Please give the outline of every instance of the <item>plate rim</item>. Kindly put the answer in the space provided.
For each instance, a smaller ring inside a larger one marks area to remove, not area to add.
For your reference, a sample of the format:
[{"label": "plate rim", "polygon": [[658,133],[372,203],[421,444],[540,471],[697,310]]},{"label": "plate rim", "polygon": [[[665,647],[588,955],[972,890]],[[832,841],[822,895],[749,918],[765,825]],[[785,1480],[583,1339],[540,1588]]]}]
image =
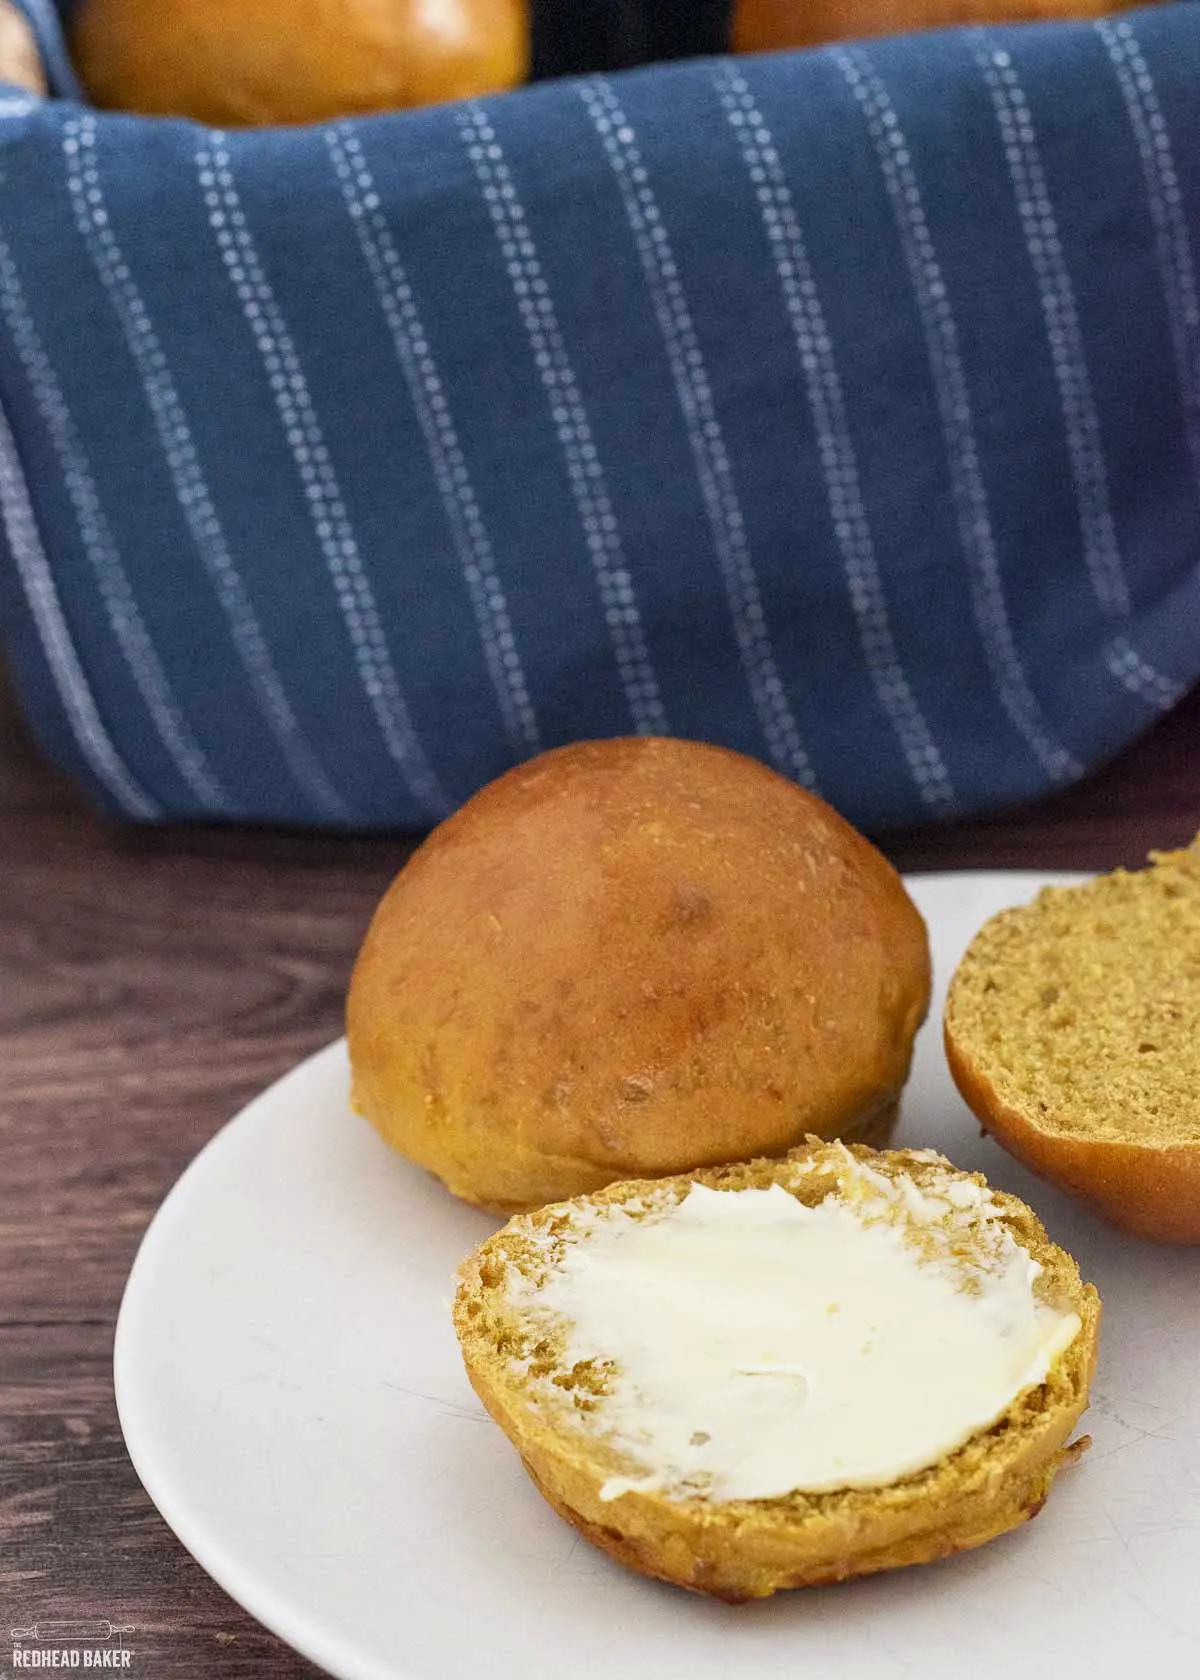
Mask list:
[{"label": "plate rim", "polygon": [[[192,1558],[232,1600],[282,1642],[332,1676],[338,1675],[344,1647],[337,1635],[326,1634],[302,1600],[289,1601],[230,1556],[219,1535],[212,1532],[202,1519],[193,1520],[184,1497],[177,1497],[169,1475],[160,1475],[152,1457],[148,1459],[138,1438],[136,1380],[129,1377],[130,1361],[127,1346],[139,1303],[135,1292],[138,1274],[162,1229],[160,1221],[172,1202],[186,1194],[188,1182],[210,1154],[228,1146],[226,1141],[262,1100],[295,1078],[299,1083],[314,1064],[335,1060],[344,1053],[345,1037],[341,1035],[298,1062],[266,1086],[219,1126],[178,1175],[157,1207],[140,1240],[123,1289],[113,1335],[112,1372],[115,1403],[125,1449],[145,1493],[165,1523]],[[365,1656],[356,1669],[364,1680],[422,1680],[407,1667],[381,1667]]]}]

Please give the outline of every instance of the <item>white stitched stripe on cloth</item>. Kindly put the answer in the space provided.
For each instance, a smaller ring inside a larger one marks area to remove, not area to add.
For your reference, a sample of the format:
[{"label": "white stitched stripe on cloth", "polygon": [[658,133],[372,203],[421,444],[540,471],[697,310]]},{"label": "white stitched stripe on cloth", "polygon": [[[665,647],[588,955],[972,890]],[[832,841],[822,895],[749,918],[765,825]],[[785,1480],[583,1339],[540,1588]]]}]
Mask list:
[{"label": "white stitched stripe on cloth", "polygon": [[637,733],[667,734],[669,727],[645,636],[633,580],[575,370],[569,356],[526,217],[494,127],[482,106],[472,102],[455,109],[455,118],[495,231],[566,465],[572,494],[592,565],[627,704]]},{"label": "white stitched stripe on cloth", "polygon": [[399,684],[374,595],[292,336],[261,264],[237,191],[226,136],[216,129],[199,143],[196,159],[198,177],[208,215],[230,281],[240,301],[263,366],[305,498],[317,540],[328,569],[361,684],[390,757],[396,763],[416,800],[433,816],[445,815],[452,803],[427,760]]},{"label": "white stitched stripe on cloth", "polygon": [[1159,711],[1168,711],[1182,699],[1187,691],[1186,686],[1162,675],[1151,667],[1124,636],[1113,637],[1104,652],[1105,663],[1111,674],[1128,689],[1138,695]]},{"label": "white stitched stripe on cloth", "polygon": [[886,89],[862,49],[834,48],[830,55],[842,72],[866,122],[892,208],[921,319],[944,437],[962,547],[967,563],[974,613],[993,687],[1007,716],[1048,774],[1060,783],[1082,775],[1082,768],[1056,738],[1031,688],[1009,623],[1001,565],[991,521],[956,324],[930,231],[908,144]]},{"label": "white stitched stripe on cloth", "polygon": [[1094,25],[1115,72],[1141,160],[1149,208],[1155,231],[1156,252],[1184,409],[1186,433],[1196,482],[1200,486],[1200,302],[1188,223],[1168,124],[1149,68],[1132,25],[1124,19],[1101,18]]},{"label": "white stitched stripe on cloth", "polygon": [[418,420],[442,506],[470,596],[486,664],[508,740],[518,756],[541,751],[538,726],[491,543],[413,289],[401,261],[359,139],[348,123],[325,130],[326,143],[365,261],[370,272]]},{"label": "white stitched stripe on cloth", "polygon": [[206,814],[235,815],[232,804],[186,720],[143,619],[110,528],[78,432],[55,373],[34,326],[8,243],[0,238],[0,308],[57,458],[85,551],[102,598],[111,629],[159,738],[183,781]]},{"label": "white stitched stripe on cloth", "polygon": [[890,721],[924,805],[944,816],[954,810],[956,802],[948,772],[904,672],[895,643],[865,504],[838,365],[804,238],[774,140],[742,72],[730,62],[716,70],[715,85],[755,191],[805,379],[831,518],[864,655],[879,699]]},{"label": "white stitched stripe on cloth", "polygon": [[1040,156],[1032,115],[1009,51],[991,46],[984,31],[973,31],[975,60],[987,83],[1000,133],[1022,234],[1035,279],[1062,410],[1086,565],[1101,609],[1112,621],[1129,617],[1130,604],[1109,497],[1107,466],[1072,284]]},{"label": "white stitched stripe on cloth", "polygon": [[68,187],[79,231],[116,315],[137,370],[178,501],[198,555],[210,579],[253,694],[299,789],[327,816],[346,820],[350,813],[324,773],[302,733],[245,586],[230,553],[203,470],[191,431],[159,338],[112,227],[101,183],[94,116],[68,120],[63,141]]},{"label": "white stitched stripe on cloth", "polygon": [[31,502],[7,418],[0,411],[0,515],[48,667],[79,750],[97,778],[128,816],[150,821],[162,815],[160,806],[137,784],[116,751],[104,727],[67,627],[51,570],[36,527]]},{"label": "white stitched stripe on cloth", "polygon": [[815,792],[817,783],[774,654],[732,468],[712,396],[711,385],[666,228],[629,121],[609,83],[602,78],[576,87],[613,169],[669,361],[681,414],[686,428],[734,626],[735,637],[753,704],[774,764]]}]

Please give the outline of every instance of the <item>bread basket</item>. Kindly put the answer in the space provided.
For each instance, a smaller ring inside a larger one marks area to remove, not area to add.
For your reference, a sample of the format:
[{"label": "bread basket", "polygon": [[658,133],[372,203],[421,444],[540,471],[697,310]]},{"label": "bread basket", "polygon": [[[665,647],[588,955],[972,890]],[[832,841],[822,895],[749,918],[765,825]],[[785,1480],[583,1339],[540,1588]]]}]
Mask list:
[{"label": "bread basket", "polygon": [[637,732],[702,736],[759,755],[873,829],[979,811],[1066,785],[1146,727],[1200,675],[1200,152],[1200,11],[1181,3],[1088,23],[959,30],[754,58],[711,57],[608,76],[547,81],[500,98],[320,126],[236,132],[94,111],[79,100],[49,0],[26,0],[50,94],[25,61],[0,93],[0,613],[19,692],[44,750],[108,810],[139,821],[236,820],[355,829],[424,828],[518,758],[569,739]]}]

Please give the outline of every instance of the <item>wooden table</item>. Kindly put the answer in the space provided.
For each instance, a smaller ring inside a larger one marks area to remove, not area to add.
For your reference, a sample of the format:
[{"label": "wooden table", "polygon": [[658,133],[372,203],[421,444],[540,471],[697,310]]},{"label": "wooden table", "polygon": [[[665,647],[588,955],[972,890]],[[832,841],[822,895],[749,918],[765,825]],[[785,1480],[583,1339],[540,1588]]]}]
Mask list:
[{"label": "wooden table", "polygon": [[[0,1672],[7,1672],[7,1629],[49,1619],[89,1618],[134,1625],[135,1677],[212,1676],[288,1680],[318,1672],[260,1628],[203,1575],[157,1516],[124,1454],[110,1386],[111,1339],[123,1284],[141,1234],[166,1190],[208,1137],[257,1090],[339,1032],[347,973],[375,902],[409,848],[403,839],[346,840],[240,831],[130,832],[90,815],[69,787],[38,763],[7,698],[0,698],[0,1328]],[[1099,868],[1140,861],[1149,847],[1183,843],[1200,828],[1200,691],[1107,771],[1045,805],[988,822],[884,837],[885,850],[905,869],[1023,866]]]}]

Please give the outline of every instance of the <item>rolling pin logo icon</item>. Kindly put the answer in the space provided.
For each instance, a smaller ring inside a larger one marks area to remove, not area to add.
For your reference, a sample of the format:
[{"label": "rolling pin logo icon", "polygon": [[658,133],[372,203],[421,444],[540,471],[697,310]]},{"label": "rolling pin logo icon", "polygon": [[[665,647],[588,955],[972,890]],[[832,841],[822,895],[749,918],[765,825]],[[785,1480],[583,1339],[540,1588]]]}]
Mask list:
[{"label": "rolling pin logo icon", "polygon": [[116,1625],[106,1618],[83,1620],[40,1620],[29,1626],[11,1629],[13,1670],[52,1668],[130,1670],[133,1652],[123,1644],[123,1636],[134,1631],[132,1625]]},{"label": "rolling pin logo icon", "polygon": [[87,1621],[41,1621],[28,1628],[15,1628],[10,1631],[14,1643],[31,1640],[43,1643],[64,1644],[107,1642],[136,1630],[131,1626],[116,1626],[106,1619]]}]

